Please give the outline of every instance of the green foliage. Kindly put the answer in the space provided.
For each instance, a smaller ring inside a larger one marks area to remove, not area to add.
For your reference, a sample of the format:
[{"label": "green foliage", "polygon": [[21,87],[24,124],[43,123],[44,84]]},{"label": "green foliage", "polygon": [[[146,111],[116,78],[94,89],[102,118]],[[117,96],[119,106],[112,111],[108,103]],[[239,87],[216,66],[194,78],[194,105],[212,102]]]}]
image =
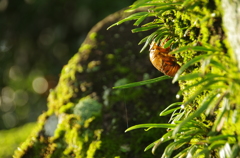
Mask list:
[{"label": "green foliage", "polygon": [[153,83],[168,79],[170,79],[170,77],[168,76],[162,76],[157,78],[141,81],[132,83],[119,86],[115,87],[113,87],[113,89],[122,88],[120,89],[126,88],[135,87],[144,85]]},{"label": "green foliage", "polygon": [[8,130],[1,130],[0,133],[0,139],[1,137],[0,146],[1,146],[0,151],[0,157],[3,158],[8,158],[12,157],[12,154],[17,148],[29,135],[31,131],[36,125],[36,123],[30,123],[21,127],[15,128]]},{"label": "green foliage", "polygon": [[[202,0],[198,1],[192,0],[182,1],[170,0],[172,1],[156,0],[137,0],[126,12],[131,12],[144,7],[144,11],[137,12],[122,20],[110,26],[110,27],[121,24],[126,21],[135,20],[134,26],[142,26],[132,30],[133,33],[152,30],[150,31],[154,31],[140,41],[140,43],[145,43],[141,51],[145,49],[152,41],[159,43],[165,43],[164,48],[171,46],[172,50],[171,54],[175,55],[181,67],[173,79],[173,82],[179,82],[181,88],[178,94],[183,96],[183,101],[171,104],[165,110],[161,112],[160,116],[172,114],[168,124],[144,124],[136,125],[127,129],[126,131],[141,128],[147,128],[147,130],[154,128],[168,128],[168,132],[159,139],[147,146],[145,150],[152,148],[153,154],[159,145],[167,141],[170,141],[162,155],[162,158],[179,157],[235,157],[240,154],[239,150],[240,146],[238,141],[240,138],[240,121],[239,117],[240,107],[240,100],[238,96],[240,89],[240,74],[237,68],[236,62],[231,51],[226,49],[225,43],[227,43],[221,24],[221,11],[217,6],[218,2]],[[120,86],[115,88],[128,88],[144,84],[158,82],[165,77],[163,76],[160,80],[154,79]],[[144,20],[150,17],[150,21]],[[165,42],[167,38],[168,42]]]}]

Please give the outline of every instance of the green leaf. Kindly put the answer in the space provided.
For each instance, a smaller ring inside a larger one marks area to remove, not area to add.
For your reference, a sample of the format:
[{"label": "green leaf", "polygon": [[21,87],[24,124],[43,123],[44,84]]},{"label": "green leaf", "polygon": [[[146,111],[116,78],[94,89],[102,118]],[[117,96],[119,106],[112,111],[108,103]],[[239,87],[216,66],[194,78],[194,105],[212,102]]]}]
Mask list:
[{"label": "green leaf", "polygon": [[185,106],[186,105],[193,101],[197,96],[205,90],[206,90],[212,85],[218,82],[219,81],[211,80],[205,84],[192,95],[183,105]]},{"label": "green leaf", "polygon": [[[180,137],[183,138],[191,136],[193,137],[197,135],[201,135],[206,133],[207,132],[199,127],[195,128],[195,126],[187,125],[189,126],[181,130],[181,136]],[[177,138],[179,139],[181,138]]]},{"label": "green leaf", "polygon": [[126,10],[126,12],[131,12],[139,8],[147,7],[150,8],[157,6],[171,6],[180,5],[183,3],[181,2],[175,2],[165,3],[157,2],[146,0],[142,0],[140,1],[136,1],[133,5],[129,6],[132,8]]},{"label": "green leaf", "polygon": [[192,138],[190,135],[189,137],[180,139],[176,141],[176,140],[168,145],[165,149],[165,150],[162,157],[166,158],[170,158],[172,154],[173,151],[179,148],[188,143],[189,143],[189,142]]},{"label": "green leaf", "polygon": [[209,137],[209,140],[208,138],[209,143],[212,143],[219,140],[229,140],[227,139],[231,137],[235,138],[235,135],[216,135],[218,136]]},{"label": "green leaf", "polygon": [[144,150],[144,152],[150,149],[151,147],[152,149],[152,153],[154,154],[157,147],[163,143],[172,139],[170,136],[171,136],[171,133],[169,132],[167,133],[161,138],[156,141],[155,141],[147,146]]},{"label": "green leaf", "polygon": [[171,155],[175,148],[176,144],[177,143],[172,142],[174,143],[171,143],[166,147],[162,156],[162,157],[167,158],[171,158]]},{"label": "green leaf", "polygon": [[210,150],[215,150],[213,149],[219,148],[223,146],[227,143],[227,140],[217,140],[213,142],[212,142],[209,147]]},{"label": "green leaf", "polygon": [[227,67],[217,61],[212,59],[211,59],[210,63],[215,67],[226,72],[228,72],[227,68],[225,68]]},{"label": "green leaf", "polygon": [[154,19],[154,20],[147,23],[142,26],[148,26],[156,24],[158,24],[162,26],[161,28],[165,26],[164,23],[165,22],[161,19]]},{"label": "green leaf", "polygon": [[158,28],[162,25],[157,24],[153,24],[155,25],[143,26],[139,28],[132,29],[132,33],[134,33],[146,31],[156,28]]},{"label": "green leaf", "polygon": [[229,143],[225,143],[225,145],[220,149],[219,154],[220,152],[220,157],[229,158],[231,154],[232,153],[231,148]]},{"label": "green leaf", "polygon": [[146,15],[147,14],[148,16],[149,12],[137,12],[139,13],[135,13],[117,22],[108,27],[107,30],[108,30],[114,26],[119,25],[125,22],[138,19],[141,18],[141,17]]},{"label": "green leaf", "polygon": [[153,147],[152,152],[153,154],[155,150],[155,149],[161,144],[168,141],[173,139],[172,136],[172,131],[173,130],[169,131],[162,136],[161,138],[156,141],[155,141],[146,147],[144,151],[146,151],[150,149],[152,147]]},{"label": "green leaf", "polygon": [[138,82],[136,82],[132,83],[119,86],[115,87],[112,88],[114,89],[120,89],[129,88],[133,87],[140,86],[152,83],[158,82],[164,80],[172,78],[168,76],[163,76],[156,78],[142,81]]},{"label": "green leaf", "polygon": [[173,139],[171,136],[172,136],[172,130],[163,135],[161,139],[158,139],[160,140],[155,143],[154,144],[153,149],[152,147],[152,152],[154,155],[155,151],[159,145],[163,143]]},{"label": "green leaf", "polygon": [[206,97],[205,98],[200,106],[193,114],[189,116],[185,119],[175,128],[173,132],[173,136],[177,136],[176,135],[183,126],[191,120],[195,118],[196,117],[197,117],[206,110],[209,105],[215,98],[217,94],[214,94],[210,95]]},{"label": "green leaf", "polygon": [[176,125],[174,124],[138,124],[140,125],[136,125],[129,128],[124,132],[127,132],[135,129],[144,128],[170,128],[171,129],[176,127]]},{"label": "green leaf", "polygon": [[194,128],[196,134],[199,132],[201,132],[205,130],[206,133],[206,131],[209,127],[207,125],[200,121],[190,120],[192,121],[187,122],[187,126],[190,127],[186,130],[188,130],[186,133],[185,131],[185,135],[187,132],[188,135],[192,134],[190,135],[194,135],[194,133],[189,133],[192,131],[190,130],[189,132],[189,129],[192,128]]},{"label": "green leaf", "polygon": [[167,111],[163,112],[165,113],[160,113],[160,116],[165,116],[169,114],[170,114],[176,110],[181,109],[181,107],[176,107],[178,108],[171,109]]},{"label": "green leaf", "polygon": [[216,102],[217,106],[223,98],[224,100],[222,107],[219,111],[215,120],[214,124],[212,128],[212,131],[215,131],[213,132],[221,130],[221,122],[225,113],[226,113],[228,108],[229,108],[229,103],[227,98],[225,97],[226,93],[226,92],[220,96],[217,103]]},{"label": "green leaf", "polygon": [[173,54],[185,51],[191,51],[189,50],[195,51],[199,51],[206,52],[210,51],[213,52],[218,51],[216,49],[203,47],[204,46],[184,46],[182,47],[181,47],[171,52],[171,54]]},{"label": "green leaf", "polygon": [[191,49],[195,51],[204,51],[206,52],[211,51],[213,52],[218,51],[216,49],[208,48],[201,46],[193,46]]},{"label": "green leaf", "polygon": [[177,8],[174,6],[166,6],[164,7],[157,7],[152,10],[157,13],[158,13],[158,16],[161,16],[163,12],[164,13],[165,11],[169,11]]},{"label": "green leaf", "polygon": [[168,29],[164,27],[161,28],[156,31],[157,34],[154,40],[155,42],[159,42],[161,40],[166,36],[169,36],[170,34],[169,29]]},{"label": "green leaf", "polygon": [[150,35],[148,37],[144,45],[140,51],[141,52],[151,43],[149,42],[153,42],[152,41],[157,34],[157,32],[155,32]]},{"label": "green leaf", "polygon": [[196,152],[198,148],[198,146],[196,145],[192,145],[191,147],[190,145],[189,151],[188,149],[187,156],[185,157],[189,157],[189,158],[193,156]]},{"label": "green leaf", "polygon": [[232,116],[232,123],[234,124],[238,122],[238,119],[240,119],[238,116],[239,116],[239,113],[237,109],[235,109],[234,111],[233,109]]},{"label": "green leaf", "polygon": [[204,149],[200,150],[202,149],[197,150],[200,151],[191,158],[198,158],[204,155],[208,157],[210,154],[210,153],[209,149],[205,148]]},{"label": "green leaf", "polygon": [[[137,44],[139,45],[147,41],[147,40],[150,35],[149,35],[145,37]],[[147,43],[147,45],[148,45],[148,44]]]},{"label": "green leaf", "polygon": [[[177,107],[178,108],[170,109],[171,108],[177,105],[181,105],[182,104],[182,102],[177,102],[170,105],[160,113],[160,116],[165,116],[165,115],[168,115],[169,113],[172,113],[173,111],[177,109],[180,109],[181,107]],[[170,112],[170,111],[172,111]],[[170,109],[170,110],[169,110]]]},{"label": "green leaf", "polygon": [[163,3],[158,3],[160,2],[157,3],[153,1],[150,1],[149,5],[150,4],[156,6],[169,6],[173,5],[172,6],[177,5],[181,5],[184,3],[182,2],[177,2]]},{"label": "green leaf", "polygon": [[177,79],[179,80],[182,80],[186,81],[187,80],[191,80],[202,77],[203,75],[203,74],[198,72],[196,73],[190,73],[183,76],[181,76]]},{"label": "green leaf", "polygon": [[147,146],[144,150],[144,152],[148,150],[154,146],[156,145],[154,144],[157,144],[161,142],[161,139],[160,139],[156,141],[155,141]]},{"label": "green leaf", "polygon": [[206,55],[200,55],[194,58],[182,66],[181,67],[175,75],[173,80],[172,83],[176,83],[174,82],[178,81],[179,78],[181,73],[186,70],[189,66],[200,61],[201,60],[210,56],[209,54],[204,54]]},{"label": "green leaf", "polygon": [[[185,91],[191,89],[189,88],[200,86],[202,84],[203,84],[202,86],[206,85],[207,84],[213,82],[211,83],[216,83],[216,82],[220,83],[221,82],[225,82],[226,80],[224,79],[227,79],[223,76],[216,74],[208,74],[204,76],[202,76],[203,79],[198,82],[195,83],[186,87],[178,92],[178,95],[180,95]],[[178,80],[182,80],[186,81],[187,80],[194,79],[198,78],[198,73],[192,73],[194,74],[189,74],[182,76],[180,76]],[[199,73],[199,78],[201,75],[201,73]]]},{"label": "green leaf", "polygon": [[[222,95],[218,94],[218,91],[217,93],[218,89],[216,89],[215,93],[221,96],[216,97],[218,98],[214,103],[214,104],[209,105],[207,109],[206,110],[205,114],[208,115],[209,115],[211,111],[215,109],[215,107],[216,107],[220,104],[223,99],[226,101],[227,99],[224,97],[226,96],[228,92],[227,92],[220,94]],[[221,114],[221,110],[220,112],[217,114]],[[217,115],[217,119],[218,117],[220,115]],[[228,107],[225,108],[228,109]],[[221,109],[224,110],[224,108]],[[224,105],[223,107],[225,107]],[[214,94],[214,91],[213,92]]]},{"label": "green leaf", "polygon": [[189,6],[192,2],[192,0],[186,0],[182,3],[182,7],[184,7]]},{"label": "green leaf", "polygon": [[191,145],[190,147],[186,148],[183,150],[179,152],[177,152],[179,153],[172,158],[181,158],[186,157],[186,156],[188,152],[188,150],[190,150]]},{"label": "green leaf", "polygon": [[125,12],[131,12],[135,10],[136,9],[140,8],[140,7],[145,5],[145,4],[149,2],[149,0],[139,0],[137,1],[136,1],[131,5],[129,9],[125,10]]},{"label": "green leaf", "polygon": [[154,32],[150,35],[146,37],[139,42],[139,44],[144,43],[142,42],[146,41],[144,45],[140,51],[141,53],[153,40],[157,42],[166,35],[167,35],[169,34],[168,29],[164,28],[162,28],[158,29],[158,30]]},{"label": "green leaf", "polygon": [[162,38],[163,40],[165,36],[169,36],[171,34],[167,31],[165,31],[160,33],[159,33],[154,40],[157,42],[161,40]]},{"label": "green leaf", "polygon": [[181,112],[183,113],[176,113],[178,114],[174,117],[173,118],[174,112],[170,119],[171,122],[171,119],[173,123],[174,123],[180,120],[184,115],[185,111]]},{"label": "green leaf", "polygon": [[238,144],[236,144],[232,147],[232,151],[230,157],[231,158],[236,158],[240,153],[240,149]]},{"label": "green leaf", "polygon": [[164,48],[166,48],[170,47],[170,46],[175,39],[173,38],[169,40],[164,44]]},{"label": "green leaf", "polygon": [[134,24],[135,26],[139,26],[146,18],[150,16],[150,14],[146,14],[146,15],[140,17]]}]

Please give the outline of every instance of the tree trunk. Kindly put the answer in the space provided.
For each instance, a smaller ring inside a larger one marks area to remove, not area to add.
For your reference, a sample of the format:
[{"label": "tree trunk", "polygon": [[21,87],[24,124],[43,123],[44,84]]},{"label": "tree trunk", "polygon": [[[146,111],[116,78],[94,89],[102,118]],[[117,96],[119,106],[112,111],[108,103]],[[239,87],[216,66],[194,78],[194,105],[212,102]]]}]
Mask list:
[{"label": "tree trunk", "polygon": [[228,40],[231,48],[234,53],[236,59],[238,63],[238,70],[240,71],[240,32],[240,24],[239,26],[240,20],[240,1],[236,0],[222,0],[222,8],[224,13],[223,16],[223,24],[225,28]]}]

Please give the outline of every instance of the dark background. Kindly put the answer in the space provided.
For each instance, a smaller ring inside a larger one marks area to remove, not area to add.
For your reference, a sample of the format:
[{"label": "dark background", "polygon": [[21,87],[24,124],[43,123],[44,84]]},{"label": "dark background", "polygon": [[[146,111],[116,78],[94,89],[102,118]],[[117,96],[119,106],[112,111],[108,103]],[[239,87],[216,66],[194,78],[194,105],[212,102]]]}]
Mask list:
[{"label": "dark background", "polygon": [[0,80],[0,129],[7,129],[19,126],[27,122],[36,121],[38,116],[47,108],[46,103],[49,90],[56,86],[63,66],[67,63],[70,58],[77,52],[79,47],[85,38],[89,30],[99,21],[108,15],[132,4],[134,0],[120,0],[116,1],[110,0],[13,0],[0,0],[0,7],[0,76],[2,80]]}]

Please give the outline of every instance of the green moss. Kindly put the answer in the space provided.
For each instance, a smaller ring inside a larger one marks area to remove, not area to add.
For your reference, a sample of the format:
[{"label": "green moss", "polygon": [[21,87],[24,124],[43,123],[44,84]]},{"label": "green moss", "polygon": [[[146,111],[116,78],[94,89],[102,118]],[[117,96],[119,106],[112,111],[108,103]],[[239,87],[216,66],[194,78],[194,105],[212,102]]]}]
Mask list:
[{"label": "green moss", "polygon": [[8,130],[1,130],[0,133],[1,140],[0,143],[1,146],[0,151],[0,157],[3,158],[7,158],[12,157],[13,154],[15,149],[19,150],[16,148],[28,137],[31,132],[31,131],[35,126],[36,128],[36,123],[30,123],[23,126],[15,128]]},{"label": "green moss", "polygon": [[64,106],[63,106],[59,109],[59,113],[71,113],[75,105],[74,103],[70,102],[68,103]]},{"label": "green moss", "polygon": [[87,151],[87,158],[93,158],[95,154],[96,150],[98,150],[99,149],[101,145],[101,141],[99,140],[95,141],[93,141],[90,145],[88,150]]},{"label": "green moss", "polygon": [[96,32],[92,32],[89,36],[89,37],[92,41],[96,41],[95,40],[97,36],[97,33]]},{"label": "green moss", "polygon": [[[84,44],[79,48],[79,52],[88,52],[88,54],[93,47],[93,45],[89,44]],[[78,56],[77,54],[76,56]]]}]

